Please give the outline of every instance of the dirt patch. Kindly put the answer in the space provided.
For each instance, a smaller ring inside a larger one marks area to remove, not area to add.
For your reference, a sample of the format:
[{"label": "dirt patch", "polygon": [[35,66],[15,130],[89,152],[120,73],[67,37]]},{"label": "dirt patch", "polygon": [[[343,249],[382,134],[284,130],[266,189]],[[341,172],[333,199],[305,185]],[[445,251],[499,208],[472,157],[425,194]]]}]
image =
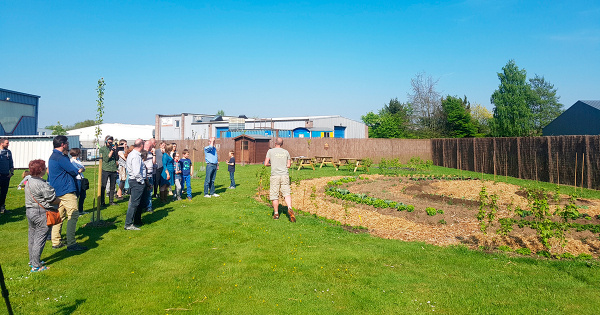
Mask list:
[{"label": "dirt patch", "polygon": [[[365,227],[373,236],[410,241],[422,241],[437,245],[464,244],[473,248],[483,247],[494,248],[505,245],[513,249],[528,248],[533,252],[546,250],[538,238],[535,230],[527,227],[520,228],[516,226],[508,236],[498,236],[495,232],[499,225],[497,223],[489,229],[487,234],[481,232],[477,218],[479,193],[484,185],[489,195],[498,195],[498,218],[515,217],[514,208],[528,209],[528,201],[520,187],[504,183],[484,182],[477,180],[454,181],[432,180],[414,182],[404,177],[386,177],[378,175],[369,175],[367,179],[345,184],[343,187],[354,193],[363,193],[373,197],[409,204],[415,207],[415,212],[399,211],[390,208],[381,209],[344,201],[325,195],[326,183],[342,177],[320,178],[302,181],[299,185],[293,185],[292,190],[294,206],[304,211],[335,220],[345,225]],[[569,253],[576,255],[583,253],[598,257],[600,253],[600,241],[597,234],[586,231],[581,232],[570,232],[566,234],[567,245],[563,247],[559,239],[551,239],[551,252],[555,254]],[[600,224],[596,217],[600,212],[600,202],[596,200],[579,199],[576,204],[581,207],[580,211],[590,215],[592,220],[580,219],[573,222],[584,224]],[[551,213],[569,200],[567,195],[560,197],[559,203],[549,205]],[[424,211],[428,206],[444,211],[431,217]]]}]

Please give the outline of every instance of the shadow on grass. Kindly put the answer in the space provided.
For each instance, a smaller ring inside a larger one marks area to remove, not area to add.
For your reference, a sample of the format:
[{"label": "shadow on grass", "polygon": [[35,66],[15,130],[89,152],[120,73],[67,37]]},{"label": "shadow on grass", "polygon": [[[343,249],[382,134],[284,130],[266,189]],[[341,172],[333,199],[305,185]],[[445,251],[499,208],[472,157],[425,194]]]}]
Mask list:
[{"label": "shadow on grass", "polygon": [[[283,205],[279,204],[278,208],[278,212],[281,220],[282,218],[282,216],[286,216],[288,220],[290,219],[288,211],[288,207]],[[274,214],[274,210],[273,213],[271,214]],[[298,214],[296,213],[295,213],[296,215]]]},{"label": "shadow on grass", "polygon": [[[75,234],[76,240],[87,236],[88,239],[80,244],[89,248],[89,250],[99,247],[98,242],[103,239],[103,235],[112,230],[114,230],[118,227],[113,223],[116,221],[116,217],[112,217],[105,220],[107,224],[100,227],[94,227],[90,226],[78,228]],[[47,254],[51,250],[51,255],[44,259],[50,264],[71,256],[84,254],[88,251],[68,251],[66,246],[58,250],[52,249],[50,240],[46,243],[49,248],[45,250]],[[66,233],[66,222],[63,226],[63,233]]]},{"label": "shadow on grass", "polygon": [[11,209],[6,209],[8,210],[4,213],[0,215],[0,225],[5,224],[3,223],[8,223],[21,221],[26,219],[26,210],[25,206],[20,206],[22,207]]},{"label": "shadow on grass", "polygon": [[173,207],[168,207],[168,203],[157,208],[151,213],[145,212],[145,214],[143,214],[142,220],[144,224],[145,225],[149,225],[159,221],[163,219],[168,216],[170,212],[174,210]]},{"label": "shadow on grass", "polygon": [[52,313],[58,315],[61,314],[71,314],[75,312],[79,306],[85,302],[85,299],[78,299],[68,305],[63,306],[62,308],[54,313]]}]

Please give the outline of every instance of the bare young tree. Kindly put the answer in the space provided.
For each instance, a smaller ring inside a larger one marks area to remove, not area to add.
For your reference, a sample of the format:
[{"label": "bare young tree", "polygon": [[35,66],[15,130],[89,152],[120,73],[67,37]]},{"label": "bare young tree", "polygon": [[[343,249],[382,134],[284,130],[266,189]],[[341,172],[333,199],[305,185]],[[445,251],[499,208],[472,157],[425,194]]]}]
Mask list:
[{"label": "bare young tree", "polygon": [[414,110],[414,115],[412,120],[416,128],[425,131],[430,134],[439,132],[443,125],[442,117],[441,96],[436,90],[436,86],[439,80],[440,79],[435,79],[423,72],[417,73],[411,82],[412,93],[408,93],[408,98]]}]

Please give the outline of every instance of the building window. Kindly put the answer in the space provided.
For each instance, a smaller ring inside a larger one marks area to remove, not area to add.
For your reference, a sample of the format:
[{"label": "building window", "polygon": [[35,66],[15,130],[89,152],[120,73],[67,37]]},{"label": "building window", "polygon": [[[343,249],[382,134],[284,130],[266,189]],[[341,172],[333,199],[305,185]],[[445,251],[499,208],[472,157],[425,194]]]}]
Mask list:
[{"label": "building window", "polygon": [[328,132],[324,132],[323,135],[324,138],[330,138],[330,133]]},{"label": "building window", "polygon": [[179,128],[180,126],[180,121],[179,120],[175,120],[175,128]]},{"label": "building window", "polygon": [[241,146],[242,150],[248,150],[248,142],[250,141],[244,140],[242,141],[241,142]]}]

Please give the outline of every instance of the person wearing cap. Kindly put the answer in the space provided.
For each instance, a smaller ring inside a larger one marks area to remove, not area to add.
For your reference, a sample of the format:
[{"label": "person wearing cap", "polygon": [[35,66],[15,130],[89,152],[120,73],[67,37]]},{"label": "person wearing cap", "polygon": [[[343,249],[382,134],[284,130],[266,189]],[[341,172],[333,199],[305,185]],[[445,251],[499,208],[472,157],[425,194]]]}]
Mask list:
[{"label": "person wearing cap", "polygon": [[117,147],[112,136],[108,135],[105,139],[105,146],[101,147],[99,151],[103,162],[102,166],[101,187],[101,197],[100,202],[101,206],[105,206],[105,193],[108,179],[110,179],[109,196],[109,205],[117,205],[114,201],[115,190],[115,186],[118,175],[117,168],[118,170],[117,164],[118,156],[117,151]]}]

